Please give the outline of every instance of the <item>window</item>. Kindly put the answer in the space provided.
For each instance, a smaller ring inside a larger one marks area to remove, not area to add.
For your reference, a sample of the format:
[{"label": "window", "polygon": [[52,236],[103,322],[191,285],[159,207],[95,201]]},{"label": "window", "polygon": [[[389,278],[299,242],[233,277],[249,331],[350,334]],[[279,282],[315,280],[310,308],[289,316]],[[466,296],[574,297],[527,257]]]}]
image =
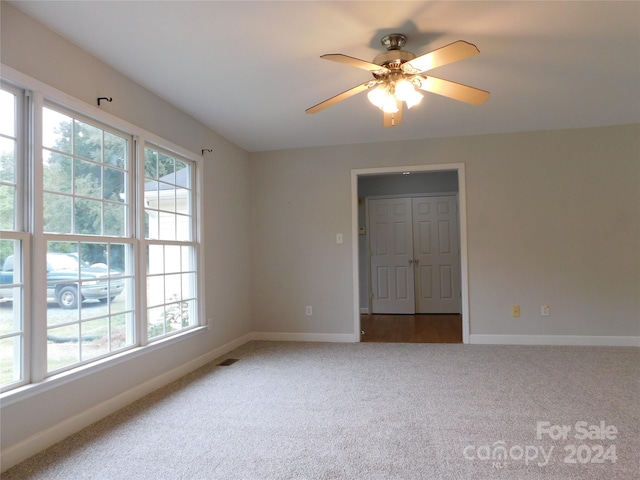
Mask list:
[{"label": "window", "polygon": [[[0,97],[0,264],[2,268],[0,290],[0,390],[7,391],[135,348],[162,341],[203,324],[204,313],[198,297],[200,241],[196,218],[198,163],[195,155],[104,113],[99,120],[83,114],[91,109],[33,80],[42,91],[28,93],[3,82]],[[62,98],[67,105],[56,103]]]},{"label": "window", "polygon": [[193,182],[194,163],[162,152],[158,149],[147,147],[145,151],[145,182],[144,186],[145,210],[145,230],[147,261],[147,332],[150,339],[192,326],[196,320],[196,244],[194,240],[193,201],[194,197]]},{"label": "window", "polygon": [[49,108],[43,108],[43,183],[44,193],[43,204],[44,219],[43,232],[48,233],[78,234],[122,237],[129,235],[128,221],[130,208],[128,181],[130,166],[130,139]]},{"label": "window", "polygon": [[23,96],[21,91],[3,83],[0,93],[0,260],[0,337],[0,386],[2,390],[20,385],[25,382],[24,367],[25,332],[24,313],[25,298],[24,255],[28,238],[24,231],[24,214],[22,198],[24,192],[22,179],[24,162],[20,161],[23,157],[22,102]]},{"label": "window", "polygon": [[6,90],[4,85],[0,93],[0,112],[2,112],[0,120],[0,196],[2,203],[0,203],[0,229],[7,231],[16,231],[17,225],[17,196],[18,187],[17,183],[18,163],[18,128],[19,122],[18,95],[13,91]]},{"label": "window", "polygon": [[134,310],[133,249],[129,220],[132,216],[129,183],[132,162],[130,162],[132,138],[49,106],[43,109],[43,132],[42,175],[43,184],[42,227],[46,248],[47,343],[47,369],[49,373],[98,358],[135,344]]}]

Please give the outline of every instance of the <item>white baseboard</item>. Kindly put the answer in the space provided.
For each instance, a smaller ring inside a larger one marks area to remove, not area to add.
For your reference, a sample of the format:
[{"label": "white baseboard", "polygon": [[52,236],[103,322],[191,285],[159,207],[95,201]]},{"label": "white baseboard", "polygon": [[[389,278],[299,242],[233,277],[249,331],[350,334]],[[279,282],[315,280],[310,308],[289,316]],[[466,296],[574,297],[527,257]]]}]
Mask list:
[{"label": "white baseboard", "polygon": [[346,343],[352,343],[360,341],[356,334],[332,334],[310,333],[280,332],[253,332],[252,336],[252,340],[279,341],[319,342]]},{"label": "white baseboard", "polygon": [[362,307],[364,308],[360,308],[360,314],[367,314],[369,313],[369,309],[366,307]]},{"label": "white baseboard", "polygon": [[570,346],[609,346],[640,347],[640,337],[636,336],[584,336],[578,335],[574,336],[568,335],[496,335],[470,334],[470,344],[520,345],[551,345],[559,346],[563,345]]},{"label": "white baseboard", "polygon": [[152,392],[176,380],[251,340],[252,334],[247,334],[173,369],[155,377],[131,389],[92,407],[45,430],[37,433],[16,444],[9,447],[1,452],[2,462],[2,472],[22,461],[107,416]]}]

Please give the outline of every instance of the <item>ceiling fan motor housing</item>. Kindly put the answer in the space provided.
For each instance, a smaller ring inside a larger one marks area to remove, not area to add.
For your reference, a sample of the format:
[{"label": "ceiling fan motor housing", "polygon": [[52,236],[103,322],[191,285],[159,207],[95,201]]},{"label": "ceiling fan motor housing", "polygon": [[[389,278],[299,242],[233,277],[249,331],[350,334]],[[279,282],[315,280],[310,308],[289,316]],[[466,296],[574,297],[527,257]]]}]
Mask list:
[{"label": "ceiling fan motor housing", "polygon": [[378,55],[374,58],[373,63],[386,67],[390,69],[399,69],[401,64],[416,58],[416,55],[409,51],[403,50],[391,50]]},{"label": "ceiling fan motor housing", "polygon": [[[406,62],[416,58],[416,55],[409,51],[400,49],[406,44],[406,35],[395,33],[384,36],[381,40],[381,44],[387,48],[387,52],[381,53],[374,58],[373,63],[386,67],[391,70],[400,70],[401,65]],[[387,75],[379,75],[374,72],[374,77],[377,78],[385,77]]]}]

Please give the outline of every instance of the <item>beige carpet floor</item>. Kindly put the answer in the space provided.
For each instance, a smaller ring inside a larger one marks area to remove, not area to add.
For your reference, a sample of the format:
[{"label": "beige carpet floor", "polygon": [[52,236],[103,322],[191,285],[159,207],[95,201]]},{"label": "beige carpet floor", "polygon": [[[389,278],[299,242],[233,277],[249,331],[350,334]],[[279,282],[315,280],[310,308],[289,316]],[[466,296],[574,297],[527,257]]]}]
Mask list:
[{"label": "beige carpet floor", "polygon": [[275,342],[250,342],[224,357],[239,359],[230,366],[219,366],[218,360],[155,392],[3,473],[2,480],[167,479],[364,479],[640,479],[640,348],[441,345],[429,344],[343,344]]}]

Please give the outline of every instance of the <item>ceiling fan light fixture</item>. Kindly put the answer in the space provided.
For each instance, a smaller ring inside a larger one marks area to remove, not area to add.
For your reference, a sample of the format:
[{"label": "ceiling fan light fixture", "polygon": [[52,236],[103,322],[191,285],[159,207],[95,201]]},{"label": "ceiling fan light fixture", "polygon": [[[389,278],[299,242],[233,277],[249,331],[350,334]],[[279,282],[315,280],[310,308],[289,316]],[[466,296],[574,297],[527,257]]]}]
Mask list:
[{"label": "ceiling fan light fixture", "polygon": [[399,111],[397,99],[392,95],[389,95],[385,101],[385,102],[382,108],[383,112],[388,113],[396,113]]},{"label": "ceiling fan light fixture", "polygon": [[411,96],[412,92],[415,92],[415,88],[409,80],[403,78],[395,82],[395,94],[399,101],[405,101]]},{"label": "ceiling fan light fixture", "polygon": [[414,89],[405,101],[409,109],[413,107],[414,106],[419,104],[423,98],[423,94],[422,94]]},{"label": "ceiling fan light fixture", "polygon": [[395,85],[395,95],[398,100],[406,102],[408,109],[420,103],[423,97],[421,93],[417,92],[413,83],[405,78],[404,78],[397,81]]},{"label": "ceiling fan light fixture", "polygon": [[381,110],[386,113],[396,113],[398,110],[397,99],[393,92],[393,83],[383,83],[374,89],[370,90],[367,95],[370,102]]},{"label": "ceiling fan light fixture", "polygon": [[382,84],[375,88],[370,90],[367,95],[370,102],[377,107],[381,109],[383,108],[389,94],[388,90],[386,85]]}]

